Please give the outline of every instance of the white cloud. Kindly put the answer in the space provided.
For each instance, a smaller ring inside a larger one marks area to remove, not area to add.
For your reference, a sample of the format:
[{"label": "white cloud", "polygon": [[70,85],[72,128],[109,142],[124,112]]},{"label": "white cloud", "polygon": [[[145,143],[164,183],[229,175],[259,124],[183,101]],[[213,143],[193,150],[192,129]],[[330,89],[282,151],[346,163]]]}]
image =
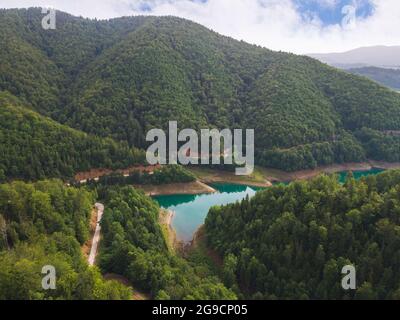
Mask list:
[{"label": "white cloud", "polygon": [[[374,14],[363,20],[359,20],[354,28],[350,29],[343,28],[339,25],[324,26],[316,15],[311,15],[306,19],[299,14],[292,0],[208,0],[207,4],[200,1],[180,0],[155,0],[149,1],[129,0],[0,0],[0,7],[9,7],[51,6],[70,13],[87,17],[109,18],[127,15],[143,14],[140,10],[140,4],[152,5],[152,15],[175,15],[196,21],[222,34],[277,50],[291,51],[297,53],[342,51],[362,46],[379,45],[400,45],[400,0],[371,0],[375,6]],[[322,4],[333,7],[339,3],[335,0],[317,0]]]}]

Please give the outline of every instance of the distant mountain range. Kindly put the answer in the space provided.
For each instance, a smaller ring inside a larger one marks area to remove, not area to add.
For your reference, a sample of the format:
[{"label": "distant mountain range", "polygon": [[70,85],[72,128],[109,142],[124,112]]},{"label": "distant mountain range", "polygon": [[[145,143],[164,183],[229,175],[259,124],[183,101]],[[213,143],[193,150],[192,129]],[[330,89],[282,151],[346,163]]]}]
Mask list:
[{"label": "distant mountain range", "polygon": [[348,69],[349,72],[367,77],[377,82],[387,86],[396,90],[396,91],[400,91],[400,69],[390,69],[374,67],[361,67],[363,68],[358,68]]},{"label": "distant mountain range", "polygon": [[315,54],[309,54],[307,55],[330,65],[339,68],[344,69],[352,73],[367,77],[379,83],[398,91],[400,90],[400,46],[375,46],[371,47],[364,47],[345,52],[339,53]]},{"label": "distant mountain range", "polygon": [[371,47],[364,47],[345,52],[339,53],[315,54],[309,54],[307,55],[330,65],[344,69],[358,68],[363,67],[372,66],[381,68],[400,69],[400,46],[375,46]]}]

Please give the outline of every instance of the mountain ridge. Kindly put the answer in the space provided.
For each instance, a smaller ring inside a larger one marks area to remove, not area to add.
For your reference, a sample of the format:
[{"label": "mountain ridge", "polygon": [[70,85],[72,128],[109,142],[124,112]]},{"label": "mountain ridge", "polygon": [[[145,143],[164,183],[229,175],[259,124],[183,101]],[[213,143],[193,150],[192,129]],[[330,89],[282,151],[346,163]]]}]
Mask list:
[{"label": "mountain ridge", "polygon": [[[256,158],[259,164],[291,171],[339,162],[358,162],[366,158],[366,135],[360,140],[361,131],[366,128],[377,132],[400,129],[400,96],[364,78],[339,71],[308,57],[273,51],[222,36],[198,24],[175,17],[131,17],[100,21],[79,18],[60,12],[56,30],[40,30],[41,13],[37,9],[0,11],[0,27],[9,30],[1,36],[8,45],[0,51],[3,64],[0,68],[0,88],[18,96],[34,110],[66,125],[91,134],[126,142],[131,146],[145,148],[145,132],[153,127],[167,129],[168,120],[178,121],[180,128],[254,128],[256,135]],[[23,54],[11,45],[15,42],[26,46]],[[38,64],[47,66],[38,70],[33,67]],[[22,63],[12,64],[13,59]]]},{"label": "mountain ridge", "polygon": [[368,67],[372,66],[384,68],[400,68],[400,46],[372,46],[368,47],[362,47],[344,52],[327,53],[319,54],[315,53],[307,54],[309,56],[315,58],[331,65],[346,69],[357,66],[362,67]]},{"label": "mountain ridge", "polygon": [[353,68],[348,70],[349,72],[363,76],[367,77],[375,81],[393,89],[400,92],[400,69],[389,69],[374,67],[364,67],[362,68]]}]

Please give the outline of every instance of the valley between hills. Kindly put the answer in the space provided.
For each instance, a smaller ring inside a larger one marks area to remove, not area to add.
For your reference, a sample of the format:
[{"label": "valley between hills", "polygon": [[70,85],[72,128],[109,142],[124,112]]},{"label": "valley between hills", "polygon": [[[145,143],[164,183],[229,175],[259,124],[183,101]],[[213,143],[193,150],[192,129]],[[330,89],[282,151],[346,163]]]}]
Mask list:
[{"label": "valley between hills", "polygon": [[[134,16],[106,20],[88,19],[57,11],[57,30],[43,30],[41,8],[0,10],[0,300],[128,300],[133,299],[178,300],[299,300],[400,299],[400,110],[400,94],[368,79],[329,66],[309,57],[274,51],[223,36],[189,20],[174,17]],[[256,170],[248,177],[239,177],[234,174],[235,165],[183,166],[178,165],[148,166],[146,159],[146,132],[155,128],[167,130],[169,121],[177,121],[180,129],[254,129]],[[346,291],[341,287],[342,267],[350,265],[357,267],[357,290]],[[56,290],[43,290],[41,269],[50,263],[57,271]],[[100,222],[94,208],[95,204],[105,206]],[[182,239],[193,244],[181,250],[174,245]]]}]

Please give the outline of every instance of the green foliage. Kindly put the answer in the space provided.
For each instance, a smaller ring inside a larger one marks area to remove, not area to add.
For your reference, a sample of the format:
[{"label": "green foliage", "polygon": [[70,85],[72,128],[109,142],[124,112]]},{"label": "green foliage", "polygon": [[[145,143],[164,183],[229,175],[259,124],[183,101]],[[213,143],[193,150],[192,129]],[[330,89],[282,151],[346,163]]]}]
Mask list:
[{"label": "green foliage", "polygon": [[[127,142],[129,146],[146,147],[145,134],[152,127],[167,129],[169,120],[178,121],[180,128],[255,128],[257,163],[290,171],[339,162],[364,160],[366,153],[375,160],[376,154],[367,151],[353,133],[365,128],[383,132],[389,130],[400,130],[400,99],[399,95],[368,80],[330,67],[310,58],[272,51],[224,37],[190,21],[171,17],[133,17],[100,21],[77,18],[58,11],[57,29],[50,32],[42,30],[40,21],[42,17],[39,9],[0,11],[0,26],[4,45],[0,49],[0,89],[18,96],[27,106],[60,122],[94,135]],[[385,153],[378,157],[391,162],[393,157]]]},{"label": "green foliage", "polygon": [[141,184],[154,184],[159,185],[161,184],[180,183],[192,182],[196,180],[196,177],[190,172],[183,167],[178,165],[170,165],[168,166],[164,166],[159,169],[156,169],[152,175],[148,174],[144,174],[141,181]]},{"label": "green foliage", "polygon": [[0,92],[0,181],[4,181],[6,177],[10,179],[19,178],[30,180],[35,180],[48,177],[70,177],[79,171],[84,171],[94,168],[100,168],[104,167],[116,169],[144,161],[144,153],[134,149],[130,149],[126,144],[118,143],[109,139],[103,139],[80,132],[59,124],[36,113],[20,107],[16,98],[8,94]]},{"label": "green foliage", "polygon": [[[256,136],[256,160],[259,164],[291,171],[336,163],[363,161],[367,158],[388,161],[400,161],[400,95],[365,79],[334,69],[309,58],[271,51],[221,36],[187,20],[170,17],[130,17],[101,21],[78,18],[58,11],[56,31],[42,30],[40,8],[24,10],[0,10],[0,183],[17,178],[35,180],[47,177],[72,177],[76,172],[102,167],[116,169],[144,162],[144,153],[132,147],[146,147],[145,132],[154,127],[166,129],[170,120],[178,121],[180,128],[254,128]],[[207,235],[211,245],[224,257],[223,269],[225,286],[208,269],[173,255],[168,251],[158,223],[158,205],[133,188],[98,189],[106,199],[106,210],[103,223],[104,245],[100,258],[102,270],[121,274],[157,299],[231,299],[242,296],[255,299],[267,298],[326,299],[355,298],[359,299],[398,298],[400,294],[398,270],[400,266],[399,213],[400,172],[391,172],[357,182],[351,179],[343,186],[333,178],[323,176],[309,182],[296,182],[287,187],[276,186],[240,203],[211,210],[206,223]],[[19,182],[0,185],[0,299],[88,299],[129,298],[130,290],[111,282],[104,282],[96,268],[89,268],[83,260],[79,245],[87,241],[89,216],[95,196],[87,190],[65,187],[59,180],[30,184]],[[119,176],[102,178],[104,185],[126,183],[158,184],[193,181],[194,177],[179,166],[162,167],[153,174],[135,174],[126,179]],[[352,263],[357,265],[359,288],[356,292],[344,293],[339,286],[341,266]],[[59,270],[59,288],[54,292],[43,292],[40,287],[40,266],[54,264]]]},{"label": "green foliage", "polygon": [[359,142],[349,134],[342,132],[344,133],[333,142],[325,142],[303,145],[287,149],[273,149],[265,152],[260,155],[261,160],[259,160],[260,164],[266,167],[273,167],[288,171],[294,171],[304,169],[313,169],[318,166],[336,163],[360,162],[366,160],[365,152]]},{"label": "green foliage", "polygon": [[[400,269],[400,202],[399,198],[400,186],[400,171],[389,171],[376,176],[370,176],[357,182],[350,176],[344,185],[340,184],[335,176],[320,176],[310,181],[293,182],[289,186],[279,185],[258,193],[252,200],[246,199],[239,203],[211,209],[206,220],[206,232],[209,245],[224,257],[224,282],[229,287],[239,286],[245,297],[255,299],[395,299],[398,295],[400,283],[400,275],[395,271]],[[346,291],[341,288],[342,267],[350,264],[356,266],[358,290]]]},{"label": "green foliage", "polygon": [[209,299],[236,299],[235,294],[229,290],[212,274],[205,274],[185,260],[172,254],[168,250],[158,222],[159,210],[158,205],[142,193],[130,187],[110,189],[106,195],[106,208],[102,224],[103,239],[100,260],[100,264],[103,271],[121,274],[130,280],[137,287],[151,294],[153,298],[162,299],[198,299],[202,300]]},{"label": "green foliage", "polygon": [[387,132],[382,132],[366,128],[364,128],[356,132],[356,135],[363,145],[366,151],[368,157],[377,160],[384,160],[392,162],[400,162],[400,130],[393,133],[389,131]]},{"label": "green foliage", "polygon": [[92,180],[88,181],[88,185],[93,186],[101,185],[105,186],[120,185],[138,184],[139,185],[159,185],[177,183],[186,183],[195,181],[196,177],[190,172],[181,166],[179,165],[167,165],[154,170],[152,173],[147,172],[135,171],[130,172],[129,176],[125,176],[121,174],[116,174],[108,175],[100,177],[98,181]]},{"label": "green foliage", "polygon": [[94,201],[94,195],[83,189],[68,188],[64,186],[62,182],[57,180],[36,182],[35,184],[29,184],[22,182],[14,182],[10,184],[4,184],[0,185],[0,212],[7,224],[6,232],[9,246],[13,246],[22,241],[25,241],[41,234],[52,234],[56,232],[60,232],[68,236],[72,236],[82,244],[87,240],[89,232],[89,219]]},{"label": "green foliage", "polygon": [[[25,299],[129,299],[131,295],[131,290],[115,282],[104,281],[98,269],[89,267],[82,255],[80,245],[87,240],[89,233],[89,219],[95,195],[83,189],[77,189],[64,186],[60,180],[40,181],[32,185],[22,182],[0,185],[0,300]],[[43,276],[42,268],[47,265],[55,266],[56,272],[56,290],[44,290],[41,285]]]},{"label": "green foliage", "polygon": [[[49,237],[42,236],[33,243],[21,243],[11,250],[0,252],[0,300],[41,300],[45,299],[52,300],[56,299],[69,300],[109,300],[130,299],[131,295],[131,290],[116,282],[112,281],[104,281],[98,269],[88,267],[87,263],[82,260],[79,246],[75,239],[66,236],[62,234],[55,234]],[[56,290],[43,290],[41,283],[44,275],[41,273],[42,267],[50,264],[56,268]]]}]

